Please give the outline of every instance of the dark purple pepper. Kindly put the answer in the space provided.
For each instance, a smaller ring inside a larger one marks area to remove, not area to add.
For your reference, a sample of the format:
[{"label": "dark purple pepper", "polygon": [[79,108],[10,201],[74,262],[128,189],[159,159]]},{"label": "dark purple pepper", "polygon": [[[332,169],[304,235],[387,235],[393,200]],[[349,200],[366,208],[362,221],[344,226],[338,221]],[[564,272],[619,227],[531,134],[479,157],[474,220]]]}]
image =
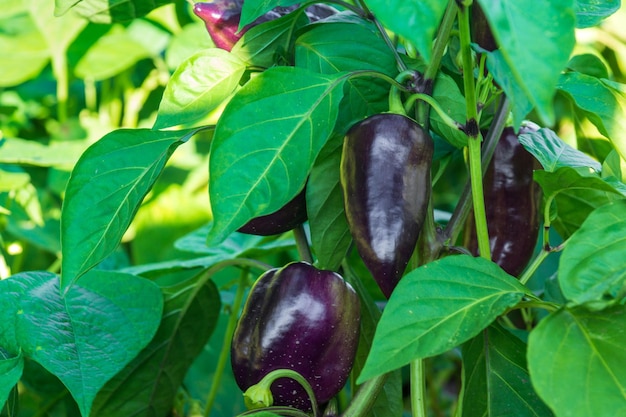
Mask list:
[{"label": "dark purple pepper", "polygon": [[[320,270],[305,262],[293,262],[279,269],[272,269],[261,275],[252,288],[233,336],[231,347],[231,363],[236,382],[243,391],[256,384],[268,373],[277,369],[291,369],[300,373],[310,384],[319,403],[325,403],[338,393],[344,385],[352,368],[359,337],[360,315],[360,301],[353,288],[338,274],[332,271]],[[310,402],[302,386],[290,379],[280,378],[272,384],[271,389],[275,405],[291,406],[304,410],[312,409]]]},{"label": "dark purple pepper", "polygon": [[285,205],[277,211],[270,214],[254,218],[237,230],[239,232],[249,234],[264,236],[268,236],[283,233],[293,229],[307,220],[306,199],[306,187],[297,195]]},{"label": "dark purple pepper", "polygon": [[477,44],[483,49],[490,52],[496,50],[498,46],[491,29],[488,20],[478,2],[474,2],[471,7],[471,37],[473,42]]},{"label": "dark purple pepper", "polygon": [[[533,173],[535,166],[535,159],[520,143],[517,135],[512,127],[508,127],[503,130],[485,175],[483,187],[486,215],[492,260],[512,276],[518,276],[525,268],[534,253],[539,231],[539,207],[540,187],[533,181]],[[465,245],[475,256],[479,255],[474,217],[470,214],[465,232]],[[520,134],[536,130],[534,126],[520,128]]]},{"label": "dark purple pepper", "polygon": [[413,120],[403,115],[387,113],[372,116],[358,123],[349,130],[345,138],[341,163],[341,181],[344,192],[344,205],[349,227],[359,254],[385,296],[389,297],[402,276],[414,249],[427,211],[431,188],[430,173],[433,151],[433,142],[429,135]]}]

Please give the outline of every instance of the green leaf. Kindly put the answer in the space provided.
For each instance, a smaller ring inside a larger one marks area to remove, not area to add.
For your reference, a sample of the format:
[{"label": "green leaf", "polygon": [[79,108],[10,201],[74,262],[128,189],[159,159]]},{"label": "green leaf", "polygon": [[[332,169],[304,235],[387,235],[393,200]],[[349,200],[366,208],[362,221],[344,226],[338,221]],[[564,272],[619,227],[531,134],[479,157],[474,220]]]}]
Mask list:
[{"label": "green leaf", "polygon": [[626,415],[626,374],[622,365],[626,362],[626,306],[620,305],[605,310],[592,312],[580,307],[560,310],[543,319],[530,334],[528,348],[528,366],[533,385],[540,396],[548,404],[558,417],[612,417]]},{"label": "green leaf", "polygon": [[626,159],[626,95],[622,86],[603,79],[599,79],[580,73],[571,72],[561,75],[559,81],[558,88],[567,94],[597,128],[601,134],[610,140],[624,159]]},{"label": "green leaf", "polygon": [[174,0],[55,0],[55,15],[59,16],[64,14],[71,9],[93,22],[107,24],[115,22],[123,22],[144,16],[154,9],[165,4],[171,3]]},{"label": "green leaf", "polygon": [[[575,43],[575,15],[572,0],[558,0],[542,3],[540,13],[536,0],[501,1],[497,0],[479,0],[480,5],[486,15],[495,38],[500,46],[499,50],[512,76],[512,82],[520,88],[546,124],[552,124],[554,118],[553,99],[559,75],[567,63]],[[519,113],[516,120],[523,116]],[[499,83],[504,80],[496,78]]]},{"label": "green leaf", "polygon": [[[448,75],[442,72],[438,72],[433,91],[433,96],[444,112],[454,120],[465,124],[466,116],[466,107],[464,103],[464,98],[460,91],[458,86],[454,80]],[[457,128],[453,128],[443,121],[436,111],[431,111],[430,116],[431,126],[433,131],[457,148],[462,148],[467,145],[467,135]]]},{"label": "green leaf", "polygon": [[101,81],[110,78],[135,65],[138,61],[151,56],[151,52],[139,42],[131,37],[129,33],[119,27],[115,27],[105,35],[99,38],[87,51],[78,62],[73,72],[80,78]]},{"label": "green leaf", "polygon": [[220,311],[220,297],[217,288],[204,272],[171,287],[162,288],[165,298],[162,320],[157,333],[147,347],[101,389],[94,402],[91,417],[98,417],[127,415],[140,416],[166,415],[173,405],[175,397],[189,367],[208,341],[215,327]]},{"label": "green leaf", "polygon": [[510,101],[512,110],[514,127],[518,127],[533,108],[533,104],[527,94],[523,85],[517,81],[514,71],[510,66],[501,50],[498,49],[492,52],[480,52],[487,55],[487,67],[496,82],[503,90]]},{"label": "green leaf", "polygon": [[554,415],[538,396],[531,384],[526,362],[526,345],[518,338],[495,322],[481,333],[463,345],[462,351],[463,365],[463,416],[472,417],[480,416],[501,417],[515,416],[520,417],[546,417]]},{"label": "green leaf", "polygon": [[166,86],[159,108],[156,120],[153,129],[159,129],[196,122],[204,118],[212,111],[222,104],[226,99],[234,93],[246,68],[245,64],[235,56],[222,49],[216,48],[210,48],[197,53],[181,64],[174,73]]},{"label": "green leaf", "polygon": [[251,23],[259,17],[276,7],[287,7],[299,3],[299,0],[248,0],[243,2],[242,10],[240,19],[239,28],[241,30],[245,26]]},{"label": "green leaf", "polygon": [[240,38],[232,48],[231,53],[239,58],[249,66],[268,68],[281,61],[279,58],[287,59],[292,45],[294,33],[299,29],[305,26],[308,22],[303,9],[299,9],[277,19],[271,20],[252,27]]},{"label": "green leaf", "polygon": [[209,189],[214,222],[207,238],[208,244],[217,244],[252,218],[274,212],[283,206],[301,190],[317,155],[331,133],[337,117],[338,107],[346,77],[341,75],[329,76],[313,73],[300,68],[286,67],[274,67],[251,79],[232,99],[226,107],[217,125],[212,144],[209,163],[210,175]]},{"label": "green leaf", "polygon": [[507,274],[495,264],[482,258],[475,258],[465,255],[457,255],[444,258],[427,264],[412,271],[403,277],[391,296],[376,330],[373,346],[364,369],[357,382],[363,381],[407,364],[415,359],[433,356],[447,351],[475,336],[508,308],[518,303],[527,291],[516,279]]},{"label": "green leaf", "polygon": [[48,145],[45,145],[38,141],[15,138],[5,139],[1,144],[0,163],[9,164],[28,165],[44,167],[70,165],[74,165],[81,155],[87,146],[84,141],[71,141],[53,142]]},{"label": "green leaf", "polygon": [[595,78],[609,78],[609,75],[607,67],[604,61],[597,55],[590,53],[573,56],[568,63],[567,69],[574,72],[578,72]]},{"label": "green leaf", "polygon": [[199,255],[188,259],[179,259],[155,263],[132,266],[124,269],[124,272],[143,275],[151,272],[182,269],[190,269],[199,267],[208,268],[220,262],[238,258],[255,258],[284,252],[295,248],[295,242],[289,233],[278,236],[258,236],[234,232],[223,242],[219,245],[209,247],[206,242],[206,237],[212,225],[208,224],[176,241],[174,246],[178,250]]},{"label": "green leaf", "polygon": [[66,196],[61,215],[62,271],[61,285],[64,289],[73,283],[83,274],[108,256],[118,245],[143,199],[156,181],[164,166],[174,150],[197,130],[177,131],[155,131],[144,129],[121,129],[110,133],[88,148],[74,167],[66,189]]},{"label": "green leaf", "polygon": [[601,23],[603,20],[619,10],[621,4],[621,0],[606,0],[602,1],[592,0],[575,0],[576,22],[576,28],[585,28],[595,26]]},{"label": "green leaf", "polygon": [[622,193],[608,182],[602,179],[597,175],[582,170],[569,167],[562,167],[553,172],[541,171],[535,171],[534,180],[541,186],[547,207],[554,203],[558,214],[551,224],[564,240],[577,230],[591,212],[596,208],[625,197]]},{"label": "green leaf", "polygon": [[128,274],[100,271],[94,271],[79,285],[72,286],[62,298],[58,275],[45,272],[32,272],[22,273],[0,282],[0,293],[8,293],[18,297],[19,310],[15,319],[16,337],[25,357],[33,359],[59,378],[72,394],[84,416],[89,415],[93,400],[104,384],[136,356],[148,343],[155,333],[160,321],[163,304],[161,292],[154,283]]},{"label": "green leaf", "polygon": [[17,85],[36,77],[49,62],[50,56],[45,39],[36,27],[30,15],[22,14],[0,22],[0,50],[4,53],[0,63],[0,87],[8,87]]},{"label": "green leaf", "polygon": [[626,161],[624,161],[616,150],[612,150],[605,159],[602,164],[602,171],[601,173],[603,178],[613,177],[623,182],[626,177]]},{"label": "green leaf", "polygon": [[592,168],[597,172],[601,172],[601,165],[586,154],[570,146],[557,136],[555,132],[547,128],[542,128],[535,132],[526,133],[519,135],[519,141],[541,164],[544,169],[549,172],[553,172],[563,167],[587,167]]},{"label": "green leaf", "polygon": [[306,189],[307,211],[310,229],[312,249],[317,259],[317,266],[322,269],[337,270],[343,259],[346,255],[352,240],[344,210],[343,195],[339,177],[341,153],[343,142],[343,136],[334,136],[327,144],[318,157],[310,174]]},{"label": "green leaf", "polygon": [[366,3],[370,10],[381,23],[388,29],[412,43],[421,54],[426,61],[430,60],[433,41],[440,22],[449,1],[443,0],[426,0],[410,2],[402,0],[367,0]]},{"label": "green leaf", "polygon": [[169,69],[174,70],[186,60],[195,54],[205,49],[215,47],[214,43],[208,33],[204,22],[198,21],[184,26],[178,33],[174,34],[170,42],[167,46],[165,53],[165,59]]},{"label": "green leaf", "polygon": [[[345,22],[318,24],[297,39],[295,49],[295,59],[296,65],[324,74],[334,74],[344,71],[370,70],[379,72],[394,79],[398,72],[394,56],[384,41],[373,26],[362,21],[357,24]],[[388,82],[374,77],[360,78],[349,79],[345,86],[343,99],[340,108],[337,132],[343,135],[350,126],[368,116],[388,110],[388,97],[390,86]],[[364,56],[369,57],[365,61]]]},{"label": "green leaf", "polygon": [[27,0],[28,8],[33,20],[37,26],[45,41],[52,56],[57,56],[66,52],[70,45],[87,25],[88,21],[71,12],[61,16],[54,16],[54,4],[50,1],[46,2],[42,2],[38,0]]},{"label": "green leaf", "polygon": [[601,207],[591,212],[581,226],[570,238],[560,258],[558,274],[559,283],[563,293],[567,299],[577,304],[581,304],[591,301],[600,301],[606,297],[614,299],[619,291],[623,292],[626,287],[626,219],[624,215],[626,211],[626,200],[619,200]]},{"label": "green leaf", "polygon": [[16,356],[9,355],[0,346],[0,411],[8,399],[11,392],[20,379],[22,375],[24,364],[24,359],[21,353]]}]

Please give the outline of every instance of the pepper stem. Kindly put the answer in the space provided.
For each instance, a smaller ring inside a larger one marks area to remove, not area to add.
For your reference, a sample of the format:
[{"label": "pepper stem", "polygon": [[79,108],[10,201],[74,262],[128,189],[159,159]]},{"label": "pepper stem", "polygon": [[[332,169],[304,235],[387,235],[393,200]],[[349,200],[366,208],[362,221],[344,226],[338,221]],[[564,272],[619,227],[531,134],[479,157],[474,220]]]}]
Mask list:
[{"label": "pepper stem", "polygon": [[305,390],[311,402],[314,417],[319,417],[319,408],[312,388],[308,381],[298,372],[290,369],[278,369],[268,373],[263,379],[256,384],[248,388],[244,393],[244,401],[249,408],[256,408],[269,407],[273,405],[273,397],[270,388],[273,382],[280,378],[289,378],[299,383]]}]

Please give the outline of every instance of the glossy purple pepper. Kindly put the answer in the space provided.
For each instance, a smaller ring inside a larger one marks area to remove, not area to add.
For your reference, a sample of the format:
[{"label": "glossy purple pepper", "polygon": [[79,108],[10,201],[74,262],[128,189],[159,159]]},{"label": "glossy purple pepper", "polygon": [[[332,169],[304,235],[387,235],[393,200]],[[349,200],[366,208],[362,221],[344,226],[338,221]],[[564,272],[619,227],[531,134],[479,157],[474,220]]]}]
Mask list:
[{"label": "glossy purple pepper", "polygon": [[[305,262],[293,262],[279,269],[272,269],[260,276],[253,286],[244,307],[233,337],[231,347],[231,363],[236,382],[243,391],[256,384],[268,373],[277,369],[291,369],[300,373],[310,384],[319,404],[327,402],[341,390],[349,376],[356,353],[359,337],[360,315],[360,301],[355,291],[340,275],[332,271],[320,270]],[[271,389],[275,405],[293,406],[302,410],[309,410],[311,405],[307,395],[300,385],[290,379],[280,378],[272,384]]]},{"label": "glossy purple pepper", "polygon": [[344,192],[344,206],[350,230],[360,256],[378,284],[383,294],[388,298],[402,276],[416,245],[428,207],[431,187],[430,174],[434,145],[429,135],[412,119],[398,114],[386,113],[372,116],[354,125],[346,134],[341,163],[341,181]]}]

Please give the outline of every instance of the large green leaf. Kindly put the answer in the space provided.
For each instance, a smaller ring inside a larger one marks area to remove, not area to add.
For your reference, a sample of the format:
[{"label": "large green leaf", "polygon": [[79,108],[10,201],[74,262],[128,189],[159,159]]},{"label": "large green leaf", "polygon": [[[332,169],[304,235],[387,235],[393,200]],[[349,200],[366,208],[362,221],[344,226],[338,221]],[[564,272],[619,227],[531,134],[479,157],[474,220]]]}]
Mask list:
[{"label": "large green leaf", "polygon": [[621,4],[621,0],[606,0],[602,1],[592,0],[575,0],[576,22],[576,26],[579,28],[585,28],[595,26],[601,23],[606,18],[619,10]]},{"label": "large green leaf", "polygon": [[246,67],[244,63],[234,55],[222,49],[216,48],[208,48],[194,55],[180,65],[172,76],[165,89],[153,128],[158,129],[191,123],[201,120],[225,101],[235,91],[244,72]]},{"label": "large green leaf", "polygon": [[558,88],[569,95],[576,105],[585,112],[591,122],[598,128],[599,132],[610,140],[619,152],[622,158],[626,159],[626,87],[617,84],[605,79],[600,79],[584,74],[573,72],[562,74],[559,80]]},{"label": "large green leaf", "polygon": [[541,186],[547,207],[555,205],[557,217],[552,221],[552,225],[564,240],[577,230],[590,213],[596,208],[613,201],[626,198],[621,192],[607,181],[602,179],[596,174],[585,171],[581,168],[562,167],[553,172],[543,171],[535,171],[534,180]]},{"label": "large green leaf", "polygon": [[155,182],[168,159],[176,147],[188,139],[196,131],[155,131],[144,129],[122,129],[110,133],[91,146],[80,158],[73,170],[66,189],[66,195],[61,216],[62,270],[62,287],[66,288],[87,271],[108,256],[118,245],[143,199]]},{"label": "large green leaf", "polygon": [[[553,99],[559,75],[566,65],[575,42],[575,14],[572,0],[555,0],[539,4],[536,0],[503,1],[495,0],[478,0],[488,20],[493,33],[500,46],[499,52],[512,77],[512,81],[530,101],[546,124],[552,124],[554,118]],[[517,122],[526,115],[519,112],[514,116]],[[507,94],[515,98],[507,88],[503,85]],[[508,80],[496,78],[499,83]]]},{"label": "large green leaf", "polygon": [[463,363],[463,416],[470,417],[507,417],[515,415],[517,417],[547,417],[552,416],[551,412],[538,396],[531,385],[526,363],[526,346],[521,340],[499,325],[494,323],[478,335],[463,345],[462,353]]},{"label": "large green leaf", "polygon": [[154,9],[165,4],[171,3],[174,0],[55,0],[55,14],[58,16],[66,13],[71,9],[95,23],[102,23],[123,22],[144,16]]},{"label": "large green leaf", "polygon": [[426,61],[430,60],[432,46],[435,35],[448,3],[448,0],[425,0],[408,2],[404,0],[366,0],[367,5],[376,18],[388,29],[411,42],[422,55]]},{"label": "large green leaf", "polygon": [[216,286],[204,272],[196,276],[171,287],[162,288],[165,298],[162,321],[156,334],[147,347],[130,363],[104,386],[96,398],[92,410],[92,417],[118,416],[122,415],[145,416],[165,416],[172,407],[175,397],[189,367],[195,358],[202,350],[214,330],[220,310],[220,297]]},{"label": "large green leaf", "polygon": [[249,66],[268,68],[290,57],[293,37],[297,30],[301,28],[309,22],[302,10],[298,10],[281,17],[252,27],[247,31],[243,35],[232,48],[231,53],[239,58]]},{"label": "large green leaf", "polygon": [[58,275],[45,272],[32,272],[22,273],[0,282],[0,293],[3,297],[18,297],[19,311],[13,320],[17,342],[25,356],[34,360],[60,379],[72,394],[84,416],[89,415],[92,403],[97,393],[105,383],[126,365],[146,346],[157,330],[160,321],[163,304],[161,292],[153,282],[127,274],[94,270],[84,282],[69,289],[62,298]]},{"label": "large green leaf", "polygon": [[232,99],[226,107],[217,125],[212,143],[209,166],[210,172],[209,190],[214,222],[207,239],[210,244],[217,244],[252,218],[274,212],[294,197],[302,188],[317,155],[331,133],[336,119],[346,77],[341,75],[328,76],[293,67],[274,67],[251,79]]},{"label": "large green leaf", "polygon": [[574,148],[566,143],[557,136],[555,132],[547,128],[542,128],[535,132],[524,133],[519,136],[519,141],[541,164],[544,170],[549,172],[553,172],[562,167],[588,167],[592,168],[597,172],[601,172],[601,165],[586,154]]},{"label": "large green leaf", "polygon": [[619,200],[601,207],[591,212],[578,230],[571,236],[559,262],[558,278],[561,289],[567,299],[579,304],[591,301],[599,301],[605,297],[614,298],[620,290],[623,294],[626,287],[626,219],[624,215],[626,211],[626,200]]},{"label": "large green leaf", "polygon": [[626,360],[626,306],[618,305],[609,309],[592,312],[580,307],[569,309],[562,309],[542,320],[530,334],[528,349],[528,365],[532,383],[541,398],[548,404],[558,417],[612,417],[626,415],[626,373],[623,368]]},{"label": "large green leaf", "polygon": [[508,308],[518,303],[528,290],[495,264],[487,260],[464,255],[447,257],[420,267],[404,276],[392,294],[379,322],[371,351],[364,369],[359,378],[359,382],[398,368],[416,359],[430,357],[447,351],[475,336]]}]

